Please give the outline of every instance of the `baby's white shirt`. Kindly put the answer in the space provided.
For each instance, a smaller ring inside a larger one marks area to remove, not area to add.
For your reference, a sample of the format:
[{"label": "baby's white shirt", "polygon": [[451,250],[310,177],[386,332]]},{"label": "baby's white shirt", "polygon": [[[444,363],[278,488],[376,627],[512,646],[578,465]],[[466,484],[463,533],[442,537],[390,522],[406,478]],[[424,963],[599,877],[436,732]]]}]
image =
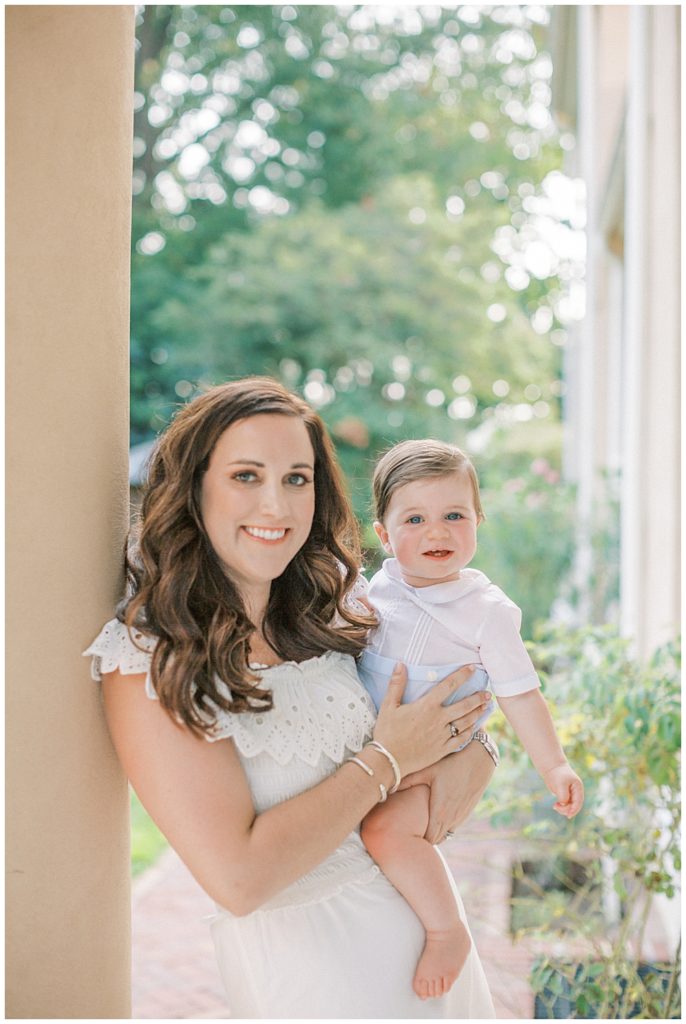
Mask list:
[{"label": "baby's white shirt", "polygon": [[369,584],[368,599],[380,619],[380,625],[372,632],[367,648],[378,655],[413,665],[469,664],[482,665],[488,674],[493,691],[497,697],[510,697],[540,688],[540,681],[520,635],[521,611],[486,575],[477,570],[466,568],[460,571],[460,579],[419,588],[413,587],[403,581],[396,558],[388,558]]}]

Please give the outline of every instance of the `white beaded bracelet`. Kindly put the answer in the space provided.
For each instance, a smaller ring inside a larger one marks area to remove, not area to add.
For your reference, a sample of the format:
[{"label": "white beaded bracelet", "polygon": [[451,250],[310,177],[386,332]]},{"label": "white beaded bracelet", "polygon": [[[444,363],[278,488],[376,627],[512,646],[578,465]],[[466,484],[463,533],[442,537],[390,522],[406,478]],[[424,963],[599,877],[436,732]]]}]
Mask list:
[{"label": "white beaded bracelet", "polygon": [[[361,768],[371,777],[375,776],[373,769],[362,760],[359,758],[354,756],[347,759],[345,763],[353,763],[357,765]],[[378,783],[380,793],[379,802],[382,803],[386,801],[388,794],[386,786],[382,783]]]},{"label": "white beaded bracelet", "polygon": [[401,782],[401,772],[397,761],[393,755],[380,743],[373,739],[368,744],[385,756],[389,762],[392,768],[394,776],[394,785],[388,792],[391,794],[395,793]]}]

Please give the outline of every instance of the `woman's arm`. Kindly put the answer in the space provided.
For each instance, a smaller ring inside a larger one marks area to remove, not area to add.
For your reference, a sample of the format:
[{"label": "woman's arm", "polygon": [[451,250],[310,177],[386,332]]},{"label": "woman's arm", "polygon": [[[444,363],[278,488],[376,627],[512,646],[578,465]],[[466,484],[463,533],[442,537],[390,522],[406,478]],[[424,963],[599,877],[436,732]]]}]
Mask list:
[{"label": "woman's arm", "polygon": [[[319,785],[262,813],[257,816],[242,766],[231,739],[210,743],[175,723],[159,704],[145,695],[143,675],[123,676],[117,671],[103,676],[106,717],[117,754],[143,805],[209,896],[236,915],[246,915],[327,858],[379,800],[379,781],[390,789],[394,781],[391,767],[383,754],[368,746],[361,755],[375,773],[372,779],[355,764],[345,764]],[[394,673],[374,731],[375,738],[393,752],[404,775],[446,756],[452,743],[449,727],[455,710],[439,706],[467,678],[468,672],[456,673],[413,704],[400,705],[405,682],[404,673]]]},{"label": "woman's arm", "polygon": [[[444,840],[448,831],[452,831],[467,820],[481,798],[495,770],[495,761],[480,742],[472,741],[463,749],[420,771],[404,778],[400,790],[424,783],[430,787],[429,810],[429,820],[425,837],[430,843],[437,844]],[[492,696],[489,691],[483,690],[451,704],[453,723],[458,727],[460,738],[471,732],[477,721],[491,705]]]},{"label": "woman's arm", "polygon": [[483,795],[495,770],[495,762],[481,743],[473,741],[461,751],[454,753],[429,767],[404,779],[400,789],[419,784],[425,784],[430,787],[429,810],[429,820],[425,837],[430,843],[437,844],[444,840],[448,831],[453,831],[467,820]]}]

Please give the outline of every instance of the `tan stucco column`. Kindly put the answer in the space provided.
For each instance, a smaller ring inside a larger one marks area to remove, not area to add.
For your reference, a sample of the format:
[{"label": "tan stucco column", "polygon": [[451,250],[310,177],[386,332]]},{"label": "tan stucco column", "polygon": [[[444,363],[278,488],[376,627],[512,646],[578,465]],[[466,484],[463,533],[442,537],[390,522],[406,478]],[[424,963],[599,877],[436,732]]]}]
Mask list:
[{"label": "tan stucco column", "polygon": [[96,686],[80,653],[111,613],[120,585],[121,554],[127,519],[129,251],[134,15],[132,6],[10,6],[6,8],[6,222],[7,544],[6,689],[7,867],[6,1013],[9,1018],[120,1018],[130,1014],[128,818],[126,784],[110,746]]}]

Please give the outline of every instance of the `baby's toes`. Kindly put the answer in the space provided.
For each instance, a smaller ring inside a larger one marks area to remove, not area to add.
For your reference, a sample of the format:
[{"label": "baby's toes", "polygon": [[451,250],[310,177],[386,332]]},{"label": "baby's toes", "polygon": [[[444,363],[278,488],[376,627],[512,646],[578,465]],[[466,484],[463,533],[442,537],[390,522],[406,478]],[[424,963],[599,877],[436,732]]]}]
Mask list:
[{"label": "baby's toes", "polygon": [[429,994],[428,983],[424,978],[414,978],[413,985],[414,991],[420,999],[427,999]]}]

